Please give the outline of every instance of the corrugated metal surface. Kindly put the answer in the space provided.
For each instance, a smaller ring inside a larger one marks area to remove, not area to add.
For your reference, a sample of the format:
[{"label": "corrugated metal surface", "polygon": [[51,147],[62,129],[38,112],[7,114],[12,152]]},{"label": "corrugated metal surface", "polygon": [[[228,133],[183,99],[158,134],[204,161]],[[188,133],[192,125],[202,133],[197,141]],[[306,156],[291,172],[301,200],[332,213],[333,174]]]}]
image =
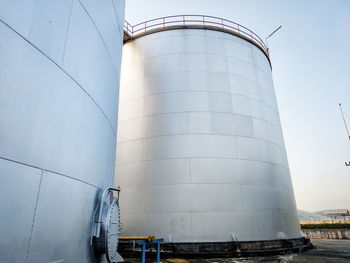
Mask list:
[{"label": "corrugated metal surface", "polygon": [[117,122],[118,92],[124,12],[124,0],[114,0],[90,1],[84,0],[24,1],[0,1],[0,193],[0,262],[53,262],[61,260],[65,262],[90,262],[94,259],[89,248],[92,215],[100,189],[113,184]]},{"label": "corrugated metal surface", "polygon": [[154,234],[171,242],[201,242],[232,241],[234,237],[241,241],[278,239],[282,232],[289,238],[300,237],[300,229],[274,90],[270,65],[265,55],[254,45],[233,35],[212,30],[190,29],[176,29],[147,35],[125,44],[123,50],[117,145],[116,183],[122,187],[121,218],[125,225],[125,236]]}]

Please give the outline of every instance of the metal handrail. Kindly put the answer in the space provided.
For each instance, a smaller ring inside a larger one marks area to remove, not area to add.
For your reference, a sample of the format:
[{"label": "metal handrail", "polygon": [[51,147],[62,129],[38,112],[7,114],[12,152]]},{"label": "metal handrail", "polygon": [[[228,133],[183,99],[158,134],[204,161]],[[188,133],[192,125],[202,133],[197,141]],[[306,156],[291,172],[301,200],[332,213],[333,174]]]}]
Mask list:
[{"label": "metal handrail", "polygon": [[150,31],[169,27],[180,26],[196,26],[211,27],[235,33],[249,40],[255,44],[263,50],[269,58],[269,53],[267,45],[264,42],[258,35],[246,27],[235,22],[226,19],[213,16],[201,15],[172,15],[174,16],[169,16],[157,18],[142,22],[135,25],[132,25],[125,20],[124,27],[125,31],[131,38],[145,34]]}]

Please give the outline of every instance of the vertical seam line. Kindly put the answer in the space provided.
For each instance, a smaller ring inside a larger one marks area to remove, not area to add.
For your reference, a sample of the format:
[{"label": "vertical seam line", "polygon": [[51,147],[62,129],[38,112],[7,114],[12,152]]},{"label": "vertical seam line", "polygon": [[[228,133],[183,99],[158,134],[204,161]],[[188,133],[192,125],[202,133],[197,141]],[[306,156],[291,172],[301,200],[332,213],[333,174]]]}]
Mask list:
[{"label": "vertical seam line", "polygon": [[192,184],[192,158],[189,158],[189,175],[190,179],[189,177],[190,181],[190,184]]},{"label": "vertical seam line", "polygon": [[121,34],[121,29],[119,24],[118,23],[118,17],[117,13],[116,9],[117,10],[113,0],[111,0],[111,2],[113,6],[114,12],[116,19],[116,26],[118,30],[119,34]]},{"label": "vertical seam line", "polygon": [[40,179],[37,196],[36,199],[35,207],[34,212],[31,229],[29,240],[29,243],[27,249],[26,257],[25,262],[27,263],[29,258],[30,251],[32,240],[32,238],[34,230],[35,222],[37,214],[38,205],[40,192],[41,191],[41,187],[43,178],[43,170],[41,170],[41,174]]},{"label": "vertical seam line", "polygon": [[64,62],[65,55],[67,43],[68,36],[70,25],[71,20],[72,12],[74,1],[75,0],[72,0],[71,3],[70,11],[69,16],[67,27],[65,40],[63,54],[62,59],[61,66],[63,66]]},{"label": "vertical seam line", "polygon": [[78,1],[82,7],[92,23],[100,38],[107,53],[109,59],[112,65],[112,67],[117,76],[118,74],[118,70],[117,70],[110,52],[106,42],[105,41],[102,35],[102,34],[97,26],[97,25],[88,11],[84,5],[81,1],[82,0],[78,0]]}]

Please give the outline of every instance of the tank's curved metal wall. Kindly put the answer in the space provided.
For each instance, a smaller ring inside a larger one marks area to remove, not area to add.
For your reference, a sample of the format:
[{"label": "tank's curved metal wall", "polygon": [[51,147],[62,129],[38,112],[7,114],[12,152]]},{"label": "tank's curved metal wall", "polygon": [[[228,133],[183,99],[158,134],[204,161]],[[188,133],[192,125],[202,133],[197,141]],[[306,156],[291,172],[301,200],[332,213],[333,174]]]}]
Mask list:
[{"label": "tank's curved metal wall", "polygon": [[124,12],[124,0],[0,0],[0,186],[0,262],[78,262],[90,262],[92,258],[89,245],[90,240],[92,215],[100,189],[113,184],[115,157],[119,77],[120,69]]},{"label": "tank's curved metal wall", "polygon": [[292,238],[300,237],[300,229],[274,90],[270,66],[266,57],[257,47],[231,34],[210,30],[180,29],[160,32],[141,37],[124,45],[122,65],[117,146],[116,182],[124,189],[121,201],[121,218],[125,225],[125,235],[154,234],[165,238],[170,242],[198,242],[231,241],[235,238],[241,241],[254,240],[272,240],[285,237]]}]

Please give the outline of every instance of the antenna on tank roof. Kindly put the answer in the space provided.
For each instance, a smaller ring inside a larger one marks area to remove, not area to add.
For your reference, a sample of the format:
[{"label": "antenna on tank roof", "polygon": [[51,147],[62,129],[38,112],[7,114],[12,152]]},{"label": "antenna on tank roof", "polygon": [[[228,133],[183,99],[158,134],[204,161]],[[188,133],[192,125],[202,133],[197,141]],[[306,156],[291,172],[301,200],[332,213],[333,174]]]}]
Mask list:
[{"label": "antenna on tank roof", "polygon": [[[348,137],[349,142],[350,140],[350,136],[347,124],[345,118],[342,108],[341,103],[339,103],[339,105],[341,113],[344,123]],[[347,163],[346,161],[345,164],[346,166],[350,166],[350,162]]]},{"label": "antenna on tank roof", "polygon": [[268,43],[267,39],[269,38],[279,30],[282,26],[280,26],[274,30],[270,35],[266,37],[266,42],[267,50],[269,50]]},{"label": "antenna on tank roof", "polygon": [[339,105],[341,113],[344,123],[348,137],[349,142],[350,140],[350,136],[348,128],[344,115],[341,104],[340,102]]}]

